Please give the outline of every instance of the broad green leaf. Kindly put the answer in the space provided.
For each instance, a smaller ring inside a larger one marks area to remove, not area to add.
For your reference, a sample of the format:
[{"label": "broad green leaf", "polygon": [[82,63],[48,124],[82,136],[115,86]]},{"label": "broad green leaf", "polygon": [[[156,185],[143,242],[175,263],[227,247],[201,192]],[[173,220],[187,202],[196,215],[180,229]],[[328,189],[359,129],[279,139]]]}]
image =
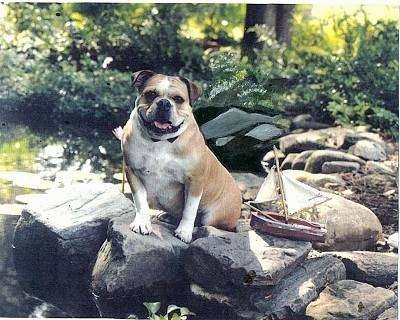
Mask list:
[{"label": "broad green leaf", "polygon": [[169,314],[174,311],[177,310],[181,309],[181,308],[175,305],[169,305],[167,308],[167,314]]},{"label": "broad green leaf", "polygon": [[146,307],[146,308],[148,311],[150,316],[153,315],[155,315],[159,310],[161,306],[161,303],[159,302],[146,302],[142,304]]}]

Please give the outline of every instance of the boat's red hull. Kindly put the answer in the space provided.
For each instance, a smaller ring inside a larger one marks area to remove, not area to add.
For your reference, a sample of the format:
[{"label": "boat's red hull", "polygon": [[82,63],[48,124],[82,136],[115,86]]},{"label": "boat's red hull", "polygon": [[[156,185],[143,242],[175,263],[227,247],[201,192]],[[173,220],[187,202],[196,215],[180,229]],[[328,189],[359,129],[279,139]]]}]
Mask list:
[{"label": "boat's red hull", "polygon": [[293,239],[314,242],[324,242],[325,240],[327,231],[323,225],[314,222],[310,222],[306,220],[289,217],[287,223],[284,216],[273,212],[265,212],[266,215],[252,211],[250,224],[252,228],[273,235]]}]

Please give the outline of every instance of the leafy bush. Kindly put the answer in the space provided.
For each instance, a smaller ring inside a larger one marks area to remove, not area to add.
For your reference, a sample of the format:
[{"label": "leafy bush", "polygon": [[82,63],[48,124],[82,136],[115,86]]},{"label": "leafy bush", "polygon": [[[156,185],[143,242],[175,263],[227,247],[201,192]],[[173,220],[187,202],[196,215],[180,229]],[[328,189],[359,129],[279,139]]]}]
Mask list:
[{"label": "leafy bush", "polygon": [[40,61],[26,59],[24,55],[16,55],[12,52],[0,54],[0,62],[4,66],[0,71],[0,103],[4,111],[17,112],[21,120],[27,120],[31,123],[41,122],[45,117],[49,126],[52,122],[72,122],[78,120],[86,121],[88,125],[102,121],[111,126],[126,119],[133,103],[133,90],[130,86],[130,74],[98,68],[93,71],[75,71],[73,66],[66,63],[61,63],[57,66],[51,66]]},{"label": "leafy bush", "polygon": [[[186,320],[188,316],[195,315],[195,314],[185,307],[179,307],[175,305],[169,305],[167,308],[166,314],[164,315],[158,315],[157,313],[161,307],[161,303],[159,302],[154,302],[150,303],[143,303],[146,308],[148,312],[148,319],[151,320]],[[171,318],[169,317],[171,314]]]},{"label": "leafy bush", "polygon": [[267,68],[262,65],[254,65],[248,64],[245,60],[241,60],[232,53],[218,53],[211,56],[209,60],[209,65],[211,77],[203,96],[199,103],[199,107],[213,107],[226,108],[235,107],[255,111],[259,111],[271,115],[276,115],[282,112],[281,86],[283,78],[278,78],[271,68]]},{"label": "leafy bush", "polygon": [[[335,30],[343,42],[343,49],[335,50],[326,43],[326,39],[318,36],[311,41],[313,34],[305,30],[299,30],[294,39],[295,46],[292,50],[293,60],[298,63],[294,77],[297,83],[293,88],[295,95],[295,103],[308,109],[321,120],[344,125],[358,125],[369,124],[394,136],[398,134],[398,54],[398,30],[395,22],[387,22],[379,21],[373,24],[366,19],[360,21],[353,17],[346,16],[342,18],[333,20]],[[314,31],[321,36],[321,32]]]}]

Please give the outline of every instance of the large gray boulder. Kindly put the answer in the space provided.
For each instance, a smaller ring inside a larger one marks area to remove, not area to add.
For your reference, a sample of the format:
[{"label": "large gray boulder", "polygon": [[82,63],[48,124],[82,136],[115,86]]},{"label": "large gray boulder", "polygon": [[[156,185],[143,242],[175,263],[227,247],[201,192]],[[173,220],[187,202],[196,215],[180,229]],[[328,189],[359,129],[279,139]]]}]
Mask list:
[{"label": "large gray boulder", "polygon": [[269,124],[273,122],[275,118],[267,116],[262,114],[254,113],[248,113],[244,111],[240,110],[236,108],[232,108],[227,111],[221,114],[215,118],[209,121],[201,126],[201,131],[203,132],[205,139],[218,138],[228,136],[238,132],[246,129],[250,129],[259,124],[265,123]]},{"label": "large gray boulder", "polygon": [[11,318],[19,317],[23,318],[35,316],[50,317],[71,317],[59,309],[37,298],[30,296],[23,291],[18,282],[12,255],[12,245],[14,228],[19,218],[24,206],[8,204],[0,206],[0,317]]},{"label": "large gray boulder", "polygon": [[376,288],[368,284],[362,283],[352,280],[343,280],[328,286],[322,291],[318,299],[307,306],[306,315],[312,319],[336,320],[343,319],[357,319],[374,320],[383,312],[391,307],[396,301],[396,295],[390,290],[378,287]]},{"label": "large gray boulder", "polygon": [[340,260],[330,257],[315,258],[307,259],[288,276],[286,277],[266,295],[261,292],[257,292],[251,299],[258,312],[268,316],[268,319],[294,319],[304,315],[307,305],[317,298],[320,292],[329,284],[335,283],[340,280],[346,279],[346,274],[344,266]]},{"label": "large gray boulder", "polygon": [[386,153],[385,149],[383,145],[377,142],[368,140],[360,140],[354,145],[349,148],[349,152],[366,160],[381,161],[387,160],[386,159]]},{"label": "large gray boulder", "polygon": [[281,279],[292,271],[298,264],[304,260],[311,249],[311,244],[307,242],[289,240],[284,238],[279,238],[253,231],[239,233],[228,233],[224,235],[198,239],[189,246],[185,260],[185,270],[191,280],[209,290],[217,292],[228,292],[235,288],[253,287],[277,284]]},{"label": "large gray boulder", "polygon": [[351,252],[329,252],[328,254],[338,258],[343,262],[346,268],[347,278],[371,284],[372,285],[385,287],[391,285],[397,280],[398,264],[398,255],[393,253],[388,253],[365,251],[353,251]]},{"label": "large gray boulder", "polygon": [[398,311],[396,306],[395,306],[386,310],[381,314],[380,314],[376,320],[397,320],[398,318]]},{"label": "large gray boulder", "polygon": [[358,172],[360,168],[360,164],[356,162],[342,161],[329,161],[331,162],[327,162],[323,163],[321,170],[323,174],[339,173]]},{"label": "large gray boulder", "polygon": [[99,184],[94,183],[85,185],[81,184],[62,189],[56,189],[40,201],[31,203],[23,211],[16,227],[13,241],[15,265],[19,282],[25,291],[55,305],[73,316],[98,316],[97,308],[89,292],[91,269],[98,251],[106,238],[108,222],[111,218],[134,212],[133,203],[122,195],[115,186],[108,184]]},{"label": "large gray boulder", "polygon": [[99,252],[93,269],[91,286],[101,317],[125,317],[133,313],[144,315],[145,311],[142,302],[161,301],[182,306],[181,302],[185,294],[185,280],[183,268],[183,254],[188,245],[174,236],[175,226],[164,223],[153,221],[153,233],[149,235],[143,235],[132,232],[129,228],[132,218],[130,213],[111,220],[108,231],[107,239],[102,246]]},{"label": "large gray boulder", "polygon": [[340,127],[336,127],[334,128],[330,128],[318,130],[312,130],[302,133],[295,133],[284,136],[279,139],[279,149],[286,154],[289,153],[300,153],[300,152],[312,149],[324,149],[328,148],[337,149],[341,148],[343,144],[348,130]]},{"label": "large gray boulder", "polygon": [[332,257],[309,258],[303,262],[294,269],[289,275],[285,277],[275,286],[266,286],[246,288],[233,288],[229,291],[224,293],[217,292],[207,289],[196,283],[191,283],[190,287],[191,301],[197,305],[197,309],[202,310],[212,310],[209,315],[210,319],[288,319],[295,319],[304,317],[306,307],[312,301],[317,298],[319,293],[323,290],[326,285],[344,279],[346,275],[344,266],[339,260]]},{"label": "large gray boulder", "polygon": [[324,163],[328,162],[337,161],[343,161],[356,162],[361,165],[365,165],[365,161],[356,156],[344,152],[332,150],[317,150],[312,153],[308,158],[306,162],[304,170],[313,173],[317,173],[322,171],[322,167]]},{"label": "large gray boulder", "polygon": [[369,209],[362,205],[337,195],[329,193],[324,194],[332,199],[316,207],[314,218],[317,222],[326,224],[327,234],[326,239],[324,243],[315,243],[314,246],[323,250],[337,250],[341,251],[360,250],[366,250],[375,248],[376,242],[382,239],[382,226],[376,215]]}]

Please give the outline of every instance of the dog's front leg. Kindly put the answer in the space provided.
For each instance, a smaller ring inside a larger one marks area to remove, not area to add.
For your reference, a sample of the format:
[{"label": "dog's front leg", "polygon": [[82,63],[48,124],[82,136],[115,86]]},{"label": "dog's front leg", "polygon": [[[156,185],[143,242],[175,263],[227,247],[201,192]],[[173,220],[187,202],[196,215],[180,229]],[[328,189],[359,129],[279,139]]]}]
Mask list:
[{"label": "dog's front leg", "polygon": [[136,213],[134,221],[130,225],[130,229],[137,233],[146,234],[150,234],[152,231],[150,215],[150,211],[147,200],[147,193],[145,188],[139,178],[134,174],[129,166],[126,166],[125,169],[127,179],[131,188],[132,193],[134,202],[136,207]]},{"label": "dog's front leg", "polygon": [[201,183],[188,182],[185,187],[185,203],[183,211],[182,218],[176,230],[175,231],[175,235],[183,241],[187,243],[191,242],[194,225],[198,209],[202,194],[203,189]]}]

